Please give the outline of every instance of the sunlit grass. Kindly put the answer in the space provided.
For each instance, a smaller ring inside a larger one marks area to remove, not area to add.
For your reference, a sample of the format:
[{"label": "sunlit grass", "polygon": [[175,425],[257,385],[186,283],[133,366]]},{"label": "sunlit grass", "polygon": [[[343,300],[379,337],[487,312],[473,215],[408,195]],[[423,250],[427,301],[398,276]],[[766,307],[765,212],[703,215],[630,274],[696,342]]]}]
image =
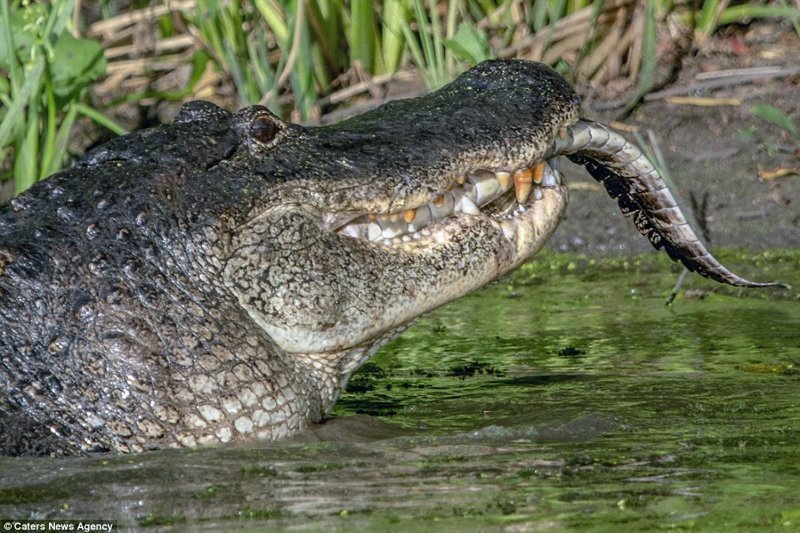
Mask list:
[{"label": "sunlit grass", "polygon": [[[655,83],[657,26],[668,20],[683,25],[700,44],[722,25],[765,17],[789,18],[800,32],[800,10],[789,3],[704,1],[695,12],[694,4],[680,1],[586,0],[382,0],[185,0],[137,2],[138,8],[117,13],[111,1],[99,2],[101,21],[83,22],[75,0],[37,4],[22,0],[0,0],[0,156],[5,161],[0,180],[13,178],[18,192],[62,167],[68,136],[78,117],[87,117],[118,133],[122,130],[93,105],[88,85],[99,81],[110,105],[214,96],[219,87],[233,86],[237,107],[262,103],[281,116],[301,121],[314,121],[327,112],[331,94],[366,80],[385,81],[400,69],[417,69],[431,89],[442,85],[473,64],[492,57],[525,57],[551,64],[568,77],[596,82],[627,77],[633,89],[632,108]],[[169,74],[185,67],[190,71],[181,85],[161,83]],[[140,34],[148,35],[151,43],[145,53],[138,44]]]}]

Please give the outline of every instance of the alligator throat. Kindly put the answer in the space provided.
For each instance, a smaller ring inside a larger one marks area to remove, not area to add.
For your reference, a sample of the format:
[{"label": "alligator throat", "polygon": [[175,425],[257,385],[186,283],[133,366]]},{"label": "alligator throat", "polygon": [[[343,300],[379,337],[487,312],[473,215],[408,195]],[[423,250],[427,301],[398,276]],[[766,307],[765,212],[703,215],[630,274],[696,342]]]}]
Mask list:
[{"label": "alligator throat", "polygon": [[723,283],[752,287],[771,285],[744,280],[720,264],[701,243],[656,170],[639,149],[608,127],[579,118],[579,99],[570,84],[546,65],[520,60],[498,60],[481,63],[441,89],[421,97],[392,102],[330,126],[305,127],[284,122],[263,107],[254,106],[232,113],[204,101],[184,104],[174,123],[135,132],[96,148],[76,165],[35,185],[0,210],[0,455],[67,455],[97,451],[136,452],[165,447],[184,447],[281,439],[325,418],[354,370],[420,315],[487,285],[529,260],[546,244],[567,209],[568,192],[557,163],[562,156],[585,166],[654,246],[697,273]]}]

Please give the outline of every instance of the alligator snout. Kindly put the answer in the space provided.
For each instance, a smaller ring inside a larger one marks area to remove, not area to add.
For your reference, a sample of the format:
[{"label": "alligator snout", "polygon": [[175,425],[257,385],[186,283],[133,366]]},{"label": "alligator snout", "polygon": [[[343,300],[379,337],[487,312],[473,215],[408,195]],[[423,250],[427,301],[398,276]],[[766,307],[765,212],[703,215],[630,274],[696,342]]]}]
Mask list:
[{"label": "alligator snout", "polygon": [[115,139],[75,166],[36,185],[0,212],[0,421],[0,454],[70,454],[97,451],[139,452],[149,449],[283,438],[326,416],[354,370],[421,314],[486,285],[531,258],[547,242],[565,211],[568,193],[557,163],[562,155],[588,168],[653,245],[698,273],[721,282],[744,286],[766,286],[737,277],[715,259],[695,235],[655,168],[636,146],[608,127],[579,117],[577,96],[568,83],[548,66],[519,60],[484,62],[428,96],[393,102],[335,125],[312,129],[285,123],[259,106],[232,114],[208,103],[187,104],[174,123]]}]

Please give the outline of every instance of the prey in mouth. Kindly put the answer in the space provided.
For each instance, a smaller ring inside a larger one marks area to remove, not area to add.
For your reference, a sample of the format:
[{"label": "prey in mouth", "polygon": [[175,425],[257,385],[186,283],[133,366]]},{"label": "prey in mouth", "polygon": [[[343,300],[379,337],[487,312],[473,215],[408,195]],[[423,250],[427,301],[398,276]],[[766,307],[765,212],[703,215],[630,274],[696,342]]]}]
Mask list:
[{"label": "prey in mouth", "polygon": [[587,168],[648,240],[691,270],[722,283],[747,287],[774,285],[746,280],[721,265],[699,240],[656,170],[640,149],[608,127],[580,117],[578,99],[572,87],[547,65],[517,60],[485,61],[429,96],[392,102],[334,125],[312,128],[285,123],[258,105],[232,114],[206,102],[187,103],[173,123],[120,137],[93,151],[83,162],[29,189],[0,212],[0,384],[0,426],[0,453],[80,453],[94,450],[141,451],[146,449],[283,438],[326,416],[352,373],[382,345],[424,313],[482,287],[533,257],[549,239],[567,208],[568,192],[558,166],[564,157]]}]

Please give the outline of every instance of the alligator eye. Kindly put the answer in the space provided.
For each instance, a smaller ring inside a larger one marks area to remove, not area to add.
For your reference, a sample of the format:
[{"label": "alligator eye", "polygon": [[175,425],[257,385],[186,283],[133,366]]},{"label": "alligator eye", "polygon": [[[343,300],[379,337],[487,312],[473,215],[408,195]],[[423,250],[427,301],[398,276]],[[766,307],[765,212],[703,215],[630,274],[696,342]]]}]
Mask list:
[{"label": "alligator eye", "polygon": [[271,142],[276,136],[279,131],[279,125],[268,115],[261,114],[255,117],[251,123],[250,128],[250,135],[259,142],[266,144]]}]

